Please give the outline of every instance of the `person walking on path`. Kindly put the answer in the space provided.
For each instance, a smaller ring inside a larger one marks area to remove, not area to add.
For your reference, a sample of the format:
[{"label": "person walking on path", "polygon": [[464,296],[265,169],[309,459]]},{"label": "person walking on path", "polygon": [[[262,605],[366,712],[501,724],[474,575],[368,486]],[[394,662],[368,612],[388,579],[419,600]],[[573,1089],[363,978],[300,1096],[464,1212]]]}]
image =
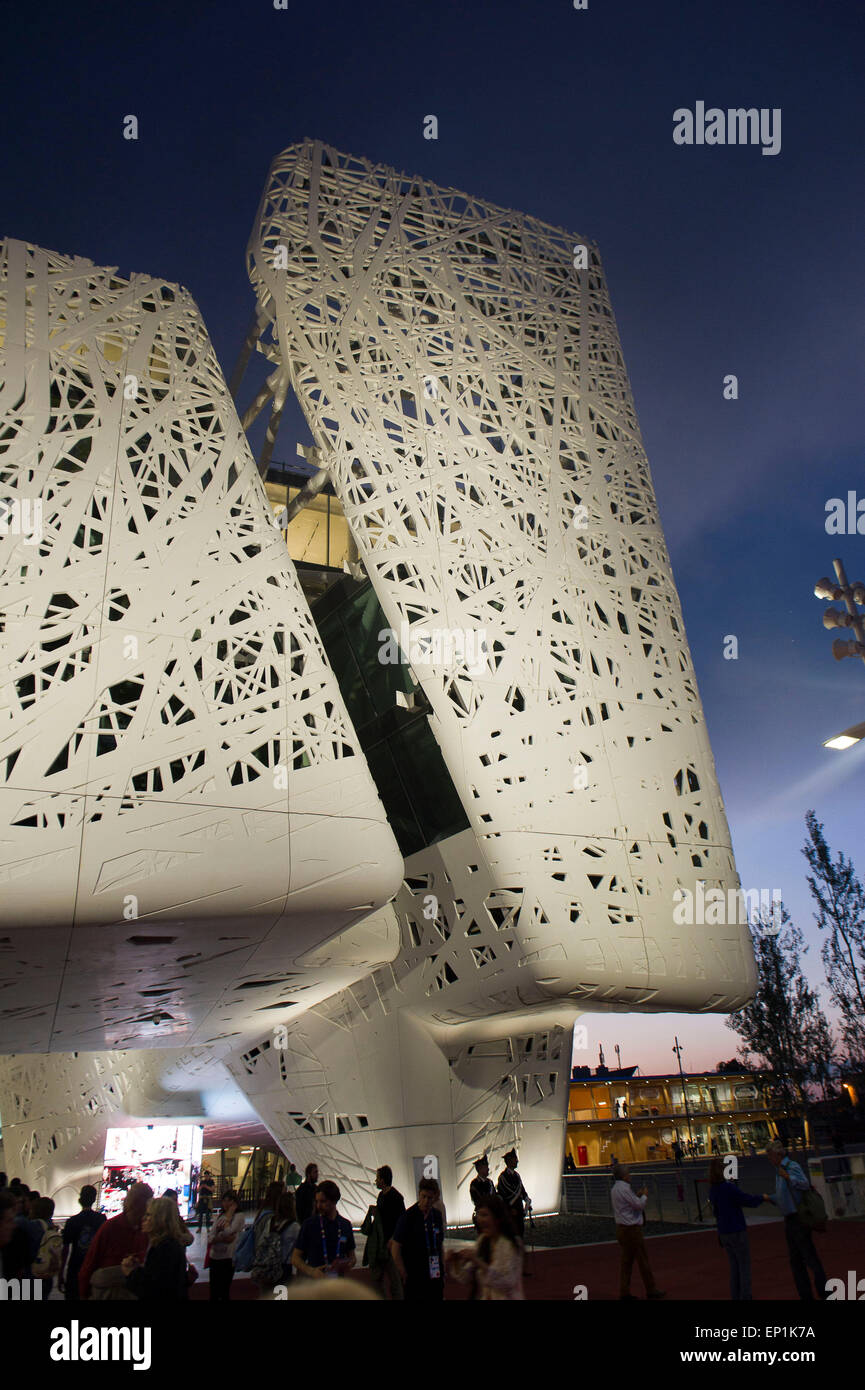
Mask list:
[{"label": "person walking on path", "polygon": [[827,1277],[814,1243],[811,1231],[799,1218],[798,1209],[806,1192],[810,1190],[810,1182],[800,1165],[790,1158],[785,1145],[776,1139],[767,1149],[767,1156],[776,1171],[776,1185],[774,1194],[764,1194],[765,1200],[773,1202],[783,1214],[790,1266],[799,1297],[804,1301],[814,1301],[815,1295],[812,1290],[808,1270],[812,1270],[817,1291],[816,1298],[825,1301]]},{"label": "person walking on path", "polygon": [[420,1302],[441,1301],[444,1297],[444,1221],[436,1203],[440,1195],[438,1182],[430,1178],[422,1178],[418,1185],[418,1200],[399,1219],[390,1244],[390,1248],[404,1287],[405,1301]]},{"label": "person walking on path", "polygon": [[316,1191],[319,1181],[319,1170],[316,1163],[312,1162],[306,1165],[304,1182],[295,1189],[295,1197],[297,1218],[302,1228],[305,1222],[310,1219],[314,1212]]},{"label": "person walking on path", "polygon": [[637,1297],[630,1293],[631,1273],[636,1259],[648,1299],[663,1299],[667,1295],[657,1288],[650,1266],[643,1236],[644,1213],[647,1200],[647,1191],[645,1187],[637,1194],[630,1187],[630,1170],[620,1165],[614,1171],[615,1182],[611,1192],[612,1206],[616,1224],[616,1234],[620,1249],[620,1269],[619,1298],[624,1301]]},{"label": "person walking on path", "polygon": [[506,1206],[497,1195],[480,1197],[476,1207],[476,1214],[479,1237],[472,1248],[457,1250],[448,1256],[448,1264],[457,1279],[464,1283],[474,1276],[475,1296],[478,1301],[523,1301],[525,1297],[522,1281],[523,1250],[512,1225]]},{"label": "person walking on path", "polygon": [[735,1182],[726,1180],[724,1176],[724,1162],[719,1156],[711,1160],[708,1172],[709,1191],[708,1196],[715,1215],[720,1245],[725,1249],[729,1263],[730,1277],[730,1297],[733,1301],[752,1300],[750,1249],[743,1207],[759,1207],[764,1201],[763,1195],[752,1195],[741,1190]]},{"label": "person walking on path", "polygon": [[78,1277],[80,1270],[94,1235],[106,1221],[105,1214],[92,1211],[97,1195],[97,1188],[91,1185],[85,1185],[81,1188],[78,1200],[81,1210],[64,1224],[62,1232],[63,1249],[57,1287],[70,1301],[79,1299]]},{"label": "person walking on path", "polygon": [[289,1163],[287,1176],[285,1180],[285,1186],[287,1190],[293,1191],[301,1185],[302,1180],[298,1172],[294,1163]]},{"label": "person walking on path", "polygon": [[84,1299],[93,1295],[100,1298],[131,1297],[126,1288],[126,1281],[121,1268],[123,1258],[131,1253],[144,1260],[149,1239],[142,1229],[142,1222],[148,1203],[153,1196],[152,1187],[143,1183],[133,1183],[128,1190],[120,1214],[101,1225],[92,1238],[78,1276],[79,1296]]},{"label": "person walking on path", "polygon": [[146,1302],[175,1303],[188,1299],[186,1244],[187,1229],[180,1219],[177,1201],[165,1196],[149,1201],[142,1223],[142,1230],[149,1240],[144,1261],[132,1253],[120,1262],[129,1290],[137,1299]]},{"label": "person walking on path", "polygon": [[393,1301],[402,1301],[404,1296],[401,1277],[390,1249],[390,1243],[399,1220],[406,1209],[403,1196],[393,1185],[392,1169],[387,1165],[382,1165],[375,1173],[375,1183],[379,1191],[376,1204],[368,1213],[368,1220],[361,1229],[369,1237],[364,1259],[370,1270],[371,1282],[381,1297]]},{"label": "person walking on path", "polygon": [[243,1214],[239,1209],[239,1196],[235,1190],[229,1189],[222,1195],[222,1213],[217,1219],[208,1240],[210,1287],[210,1301],[229,1301],[231,1284],[234,1274],[234,1255],[237,1241],[244,1229],[245,1221]]},{"label": "person walking on path", "polygon": [[199,1180],[196,1207],[198,1218],[198,1231],[201,1232],[203,1222],[206,1218],[207,1231],[211,1231],[213,1199],[215,1191],[215,1182],[209,1170],[205,1169],[202,1173]]}]

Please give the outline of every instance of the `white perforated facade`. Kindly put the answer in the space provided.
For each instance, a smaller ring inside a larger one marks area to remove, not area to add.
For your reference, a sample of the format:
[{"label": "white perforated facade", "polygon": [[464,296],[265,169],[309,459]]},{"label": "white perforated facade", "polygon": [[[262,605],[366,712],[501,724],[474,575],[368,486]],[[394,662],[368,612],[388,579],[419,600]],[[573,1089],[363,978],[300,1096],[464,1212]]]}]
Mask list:
[{"label": "white perforated facade", "polygon": [[[84,1050],[213,1042],[333,990],[334,970],[346,981],[395,954],[392,910],[384,907],[401,878],[402,862],[291,563],[282,542],[200,315],[187,291],[141,274],[121,279],[113,270],[9,240],[0,246],[2,389],[0,396],[0,565],[3,633],[0,660],[0,1048],[3,1052]],[[356,933],[346,945],[333,940],[351,927]]]},{"label": "white perforated facade", "polygon": [[[425,1143],[445,1155],[446,1188],[465,1216],[470,1159],[488,1145],[500,1151],[516,1137],[540,1203],[555,1205],[571,1047],[551,1044],[583,1008],[729,1010],[747,999],[754,976],[747,928],[679,926],[673,920],[677,888],[737,887],[732,851],[677,596],[597,248],[555,227],[308,141],[276,157],[250,243],[249,268],[268,327],[258,347],[279,368],[276,397],[290,385],[297,393],[387,620],[404,647],[430,641],[433,659],[413,664],[413,674],[432,708],[431,724],[472,829],[411,857],[396,905],[403,941],[398,961],[291,1026],[298,1050],[317,1064],[292,1067],[267,1054],[231,1067],[275,1132],[296,1143],[299,1116],[348,1113],[351,1088],[361,1088],[368,1125],[349,1139],[334,1119],[330,1144],[347,1157],[388,1145],[395,1170]],[[483,634],[488,660],[437,662],[434,639],[441,631]],[[491,1089],[472,1042],[507,1060]],[[537,1031],[556,1062],[542,1071],[531,1061]],[[363,1061],[373,1053],[392,1059],[388,1084]],[[337,1058],[358,1057],[350,1085]],[[506,1080],[529,1068],[525,1089]]]},{"label": "white perforated facade", "polygon": [[[201,1058],[220,1059],[290,1156],[338,1179],[349,1215],[364,1214],[376,1165],[388,1162],[406,1192],[418,1157],[436,1156],[450,1217],[467,1217],[472,1159],[488,1149],[494,1170],[514,1142],[538,1210],[557,1206],[574,1021],[582,1010],[734,1010],[749,996],[754,976],[747,927],[675,925],[675,890],[739,884],[682,618],[597,247],[544,223],[306,141],[275,159],[248,251],[276,407],[295,389],[380,605],[408,656],[426,639],[432,656],[411,669],[432,710],[429,723],[471,827],[399,860],[350,723],[197,314],[185,291],[9,243],[2,266],[10,298],[7,488],[42,495],[47,536],[39,548],[5,538],[14,646],[0,681],[9,715],[0,745],[3,819],[9,827],[13,973],[25,986],[24,1004],[0,1013],[7,1049],[202,1044]],[[132,944],[122,911],[127,894],[170,945]],[[44,904],[35,890],[44,864],[59,864]],[[33,748],[36,723],[51,730],[50,762]],[[119,635],[135,636],[144,659],[132,669]],[[469,637],[470,657],[438,639],[458,631]],[[289,785],[274,793],[273,769],[286,764]],[[106,968],[99,946],[125,946]],[[128,372],[143,395],[121,398]]]}]

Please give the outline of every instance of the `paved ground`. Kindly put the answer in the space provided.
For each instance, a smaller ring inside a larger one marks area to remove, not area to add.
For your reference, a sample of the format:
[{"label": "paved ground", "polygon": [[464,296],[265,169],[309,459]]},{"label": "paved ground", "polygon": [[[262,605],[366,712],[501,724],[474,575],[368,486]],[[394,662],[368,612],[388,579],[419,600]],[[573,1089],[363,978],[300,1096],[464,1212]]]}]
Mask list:
[{"label": "paved ground", "polygon": [[[647,1237],[650,1261],[659,1287],[673,1300],[728,1301],[728,1264],[713,1230]],[[603,1243],[537,1251],[528,1261],[532,1274],[525,1282],[527,1298],[532,1301],[573,1301],[575,1285],[585,1285],[589,1301],[615,1300],[618,1295],[618,1247],[613,1241]],[[783,1223],[779,1220],[750,1227],[754,1300],[798,1301],[788,1263]],[[828,1277],[847,1278],[847,1270],[859,1271],[859,1277],[865,1276],[865,1221],[831,1221],[826,1233],[815,1240]],[[247,1276],[237,1276],[232,1287],[232,1298],[245,1300],[258,1295]],[[466,1300],[468,1289],[449,1280],[446,1290],[448,1300]],[[209,1297],[205,1273],[191,1292],[195,1300]],[[644,1294],[636,1269],[631,1291]],[[190,1256],[201,1270],[203,1263],[194,1246]]]}]

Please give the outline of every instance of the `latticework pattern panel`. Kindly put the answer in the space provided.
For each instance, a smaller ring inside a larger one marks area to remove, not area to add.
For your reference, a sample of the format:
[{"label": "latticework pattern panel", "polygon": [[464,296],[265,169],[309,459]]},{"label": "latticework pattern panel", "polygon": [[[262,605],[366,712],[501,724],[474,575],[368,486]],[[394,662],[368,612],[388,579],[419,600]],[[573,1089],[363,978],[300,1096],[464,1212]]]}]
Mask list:
[{"label": "latticework pattern panel", "polygon": [[539,1211],[555,1209],[558,1205],[571,1053],[571,1026],[566,1005],[559,1016],[539,1015],[519,1032],[505,1032],[501,1020],[466,1029],[431,1029],[404,1006],[393,973],[385,969],[310,1010],[287,1028],[280,1048],[273,1034],[232,1055],[227,1069],[286,1153],[299,1165],[315,1160],[322,1175],[336,1179],[342,1192],[341,1208],[360,1221],[375,1196],[373,1173],[382,1163],[392,1166],[396,1184],[407,1196],[413,1189],[414,1159],[435,1156],[450,1221],[470,1219],[472,1208],[469,1192],[474,1160],[486,1151],[496,1172],[505,1153],[515,1143],[521,1155],[520,1169]]},{"label": "latticework pattern panel", "polygon": [[[432,727],[472,825],[483,908],[474,920],[486,966],[497,955],[497,989],[514,1000],[562,997],[648,1008],[733,1009],[746,998],[754,975],[747,932],[741,925],[684,929],[673,924],[677,887],[738,886],[731,847],[678,601],[597,248],[558,228],[307,141],[276,158],[249,246],[250,274],[274,338],[260,347],[291,379],[324,456],[376,594],[394,631],[414,638],[442,631],[484,634],[486,669],[466,657],[415,664],[414,674],[433,708]],[[436,1003],[445,1011],[464,971],[446,960]],[[465,945],[468,928],[441,895],[450,930]],[[512,928],[508,959],[496,934],[503,910]],[[475,984],[476,1013],[488,1011],[486,988]]]},{"label": "latticework pattern panel", "polygon": [[192,1049],[185,1053],[140,1050],[91,1053],[56,1053],[50,1056],[20,1055],[0,1056],[0,1090],[6,1171],[10,1177],[17,1176],[33,1188],[55,1199],[60,1213],[71,1214],[77,1209],[76,1197],[82,1183],[101,1181],[106,1129],[137,1121],[198,1122],[205,1119],[206,1094],[219,1092],[224,1121],[229,1119],[233,1095],[239,1114],[247,1114],[214,1049]]},{"label": "latticework pattern panel", "polygon": [[[127,279],[83,261],[9,240],[0,247],[0,476],[3,645],[0,661],[0,912],[9,971],[0,1005],[0,1047],[10,1050],[181,1042],[250,1021],[263,1004],[284,1006],[286,987],[323,983],[304,976],[303,957],[386,902],[400,880],[402,863],[294,571],[282,543],[203,322],[187,291],[141,274]],[[386,921],[366,968],[381,960]]]}]

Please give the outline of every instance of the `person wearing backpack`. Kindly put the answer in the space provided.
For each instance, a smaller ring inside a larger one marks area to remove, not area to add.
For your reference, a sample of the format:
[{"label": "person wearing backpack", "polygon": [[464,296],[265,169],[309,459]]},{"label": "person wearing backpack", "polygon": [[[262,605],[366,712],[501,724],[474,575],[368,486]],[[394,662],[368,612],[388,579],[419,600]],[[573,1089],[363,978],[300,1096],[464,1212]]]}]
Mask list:
[{"label": "person wearing backpack", "polygon": [[805,1217],[811,1192],[811,1184],[800,1165],[790,1158],[784,1144],[776,1140],[767,1148],[767,1156],[776,1170],[776,1186],[774,1195],[764,1194],[765,1200],[773,1202],[784,1215],[785,1231],[792,1274],[800,1299],[804,1301],[814,1301],[815,1295],[812,1290],[808,1270],[813,1273],[818,1299],[825,1301],[827,1277],[813,1242],[812,1233],[813,1219],[807,1225]]},{"label": "person wearing backpack", "polygon": [[292,1275],[291,1256],[300,1227],[297,1221],[294,1194],[287,1191],[279,1197],[275,1212],[261,1220],[257,1229],[256,1250],[254,1263],[250,1272],[252,1280],[258,1286],[261,1297],[269,1294],[277,1284],[286,1283]]},{"label": "person wearing backpack", "polygon": [[42,1299],[46,1300],[52,1291],[54,1279],[60,1272],[62,1257],[62,1239],[60,1229],[53,1224],[55,1205],[53,1199],[41,1197],[34,1202],[32,1209],[32,1219],[43,1229],[36,1257],[31,1267],[31,1277],[42,1281]]},{"label": "person wearing backpack", "polygon": [[78,1275],[94,1234],[106,1220],[105,1214],[92,1211],[97,1195],[96,1187],[88,1184],[82,1187],[78,1199],[81,1210],[64,1224],[62,1235],[63,1248],[58,1280],[58,1287],[68,1301],[79,1299]]},{"label": "person wearing backpack", "polygon": [[250,1273],[256,1262],[258,1249],[262,1234],[268,1227],[269,1219],[275,1212],[284,1187],[282,1181],[269,1183],[251,1225],[245,1227],[236,1243],[234,1257],[234,1267],[236,1273]]}]

